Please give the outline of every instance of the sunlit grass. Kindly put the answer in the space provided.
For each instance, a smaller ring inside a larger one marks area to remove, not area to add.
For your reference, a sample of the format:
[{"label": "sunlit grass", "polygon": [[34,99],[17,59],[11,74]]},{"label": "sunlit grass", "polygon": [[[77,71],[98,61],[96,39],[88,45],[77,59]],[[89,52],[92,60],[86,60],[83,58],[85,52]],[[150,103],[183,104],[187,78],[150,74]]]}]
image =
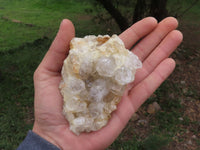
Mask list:
[{"label": "sunlit grass", "polygon": [[[1,7],[0,12],[0,27],[1,25],[0,32],[0,51],[5,51],[19,46],[26,42],[32,42],[37,39],[45,37],[53,38],[58,30],[60,22],[65,18],[71,19],[73,23],[78,25],[76,32],[81,35],[85,34],[89,31],[94,33],[95,24],[93,28],[88,28],[88,24],[92,25],[91,20],[82,21],[81,26],[79,21],[77,18],[81,15],[87,15],[84,9],[92,8],[91,4],[87,3],[83,3],[79,1],[73,0],[69,1],[63,0],[58,1],[52,0],[43,0],[45,1],[35,0],[32,1],[28,0],[10,0],[4,1],[6,0],[0,0]],[[20,22],[12,21],[16,20]]]}]

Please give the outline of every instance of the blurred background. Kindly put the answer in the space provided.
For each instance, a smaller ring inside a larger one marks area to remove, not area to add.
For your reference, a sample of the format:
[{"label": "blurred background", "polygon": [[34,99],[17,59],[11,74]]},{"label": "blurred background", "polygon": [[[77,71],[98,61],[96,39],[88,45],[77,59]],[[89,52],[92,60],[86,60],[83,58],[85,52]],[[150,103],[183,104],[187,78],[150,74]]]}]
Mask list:
[{"label": "blurred background", "polygon": [[175,16],[179,21],[179,25],[178,29],[183,33],[184,39],[182,43],[171,56],[176,60],[177,66],[173,73],[132,117],[124,130],[112,145],[107,150],[139,150],[143,149],[154,150],[158,149],[175,150],[200,150],[200,71],[199,67],[200,59],[200,0],[83,0],[0,0],[0,150],[7,150],[15,149],[24,138],[29,130],[31,129],[34,121],[33,110],[34,92],[32,76],[34,72],[50,45],[57,32],[59,25],[63,18],[68,18],[74,23],[76,30],[76,36],[80,37],[91,34],[97,35],[100,34],[118,34],[135,22],[147,16],[155,16],[159,21],[168,16]]}]

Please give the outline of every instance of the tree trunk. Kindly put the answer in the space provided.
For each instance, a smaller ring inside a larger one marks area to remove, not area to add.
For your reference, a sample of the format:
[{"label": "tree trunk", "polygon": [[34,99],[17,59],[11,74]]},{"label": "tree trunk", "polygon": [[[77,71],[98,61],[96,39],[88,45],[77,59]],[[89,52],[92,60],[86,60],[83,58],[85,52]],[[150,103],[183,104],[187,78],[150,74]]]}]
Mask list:
[{"label": "tree trunk", "polygon": [[168,12],[166,7],[167,5],[167,0],[151,0],[150,12],[150,16],[156,17],[155,18],[159,21],[160,21],[166,17],[168,16]]},{"label": "tree trunk", "polygon": [[144,18],[146,10],[146,0],[137,0],[135,8],[133,14],[133,23],[134,23],[142,19],[143,18]]},{"label": "tree trunk", "polygon": [[122,15],[118,9],[114,7],[114,6],[110,0],[96,0],[101,3],[104,7],[110,14],[114,19],[118,25],[121,31],[123,31],[129,27],[129,24],[127,19],[123,16]]}]

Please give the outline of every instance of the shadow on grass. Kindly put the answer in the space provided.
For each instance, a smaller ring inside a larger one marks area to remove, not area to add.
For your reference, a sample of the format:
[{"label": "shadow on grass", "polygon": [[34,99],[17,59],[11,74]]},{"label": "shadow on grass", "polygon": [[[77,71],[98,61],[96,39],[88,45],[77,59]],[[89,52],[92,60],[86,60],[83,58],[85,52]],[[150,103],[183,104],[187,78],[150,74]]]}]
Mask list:
[{"label": "shadow on grass", "polygon": [[47,50],[51,42],[47,37],[40,39],[36,40],[32,43],[27,43],[20,47],[15,49],[12,49],[6,52],[1,52],[0,55],[0,104],[1,102],[0,109],[0,149],[15,149],[18,145],[24,138],[28,130],[32,128],[33,118],[33,106],[34,96],[33,79],[33,75],[34,71],[40,62]]}]

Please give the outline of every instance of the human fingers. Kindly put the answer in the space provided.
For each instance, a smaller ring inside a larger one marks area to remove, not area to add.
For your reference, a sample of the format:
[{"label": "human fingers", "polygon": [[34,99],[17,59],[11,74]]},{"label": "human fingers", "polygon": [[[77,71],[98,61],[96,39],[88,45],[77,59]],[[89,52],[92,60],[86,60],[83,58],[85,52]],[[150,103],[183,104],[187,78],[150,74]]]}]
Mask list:
[{"label": "human fingers", "polygon": [[152,73],[148,75],[145,79],[135,86],[129,93],[129,97],[132,103],[133,109],[136,110],[142,105],[145,101],[161,84],[167,77],[171,74],[175,67],[175,62],[173,59],[169,58],[168,58],[164,60],[153,70],[153,72]]},{"label": "human fingers", "polygon": [[132,52],[138,56],[141,61],[143,61],[154,49],[165,37],[167,34],[177,28],[178,24],[177,20],[176,19],[172,17],[169,17],[161,21],[155,29],[154,31],[153,31],[138,43],[132,50]]},{"label": "human fingers", "polygon": [[140,39],[150,33],[157,25],[157,20],[155,18],[151,17],[149,17],[142,19],[143,20],[137,22],[137,23],[134,24],[118,36],[122,39],[122,40],[124,43],[126,48],[129,49]]},{"label": "human fingers", "polygon": [[69,44],[71,40],[75,35],[75,30],[73,25],[71,21],[67,19],[64,19],[61,23],[59,30],[53,42],[45,56],[42,61],[39,67],[46,70],[47,71],[52,72],[56,72],[60,71],[63,63],[63,61],[66,57],[67,54],[69,50]]},{"label": "human fingers", "polygon": [[167,58],[160,64],[158,66],[143,82],[138,85],[130,92],[129,96],[125,95],[122,98],[122,99],[118,105],[116,111],[113,112],[111,118],[106,126],[100,130],[95,132],[93,132],[89,135],[93,135],[92,138],[93,136],[92,142],[94,143],[98,140],[98,142],[102,142],[101,145],[106,145],[103,147],[107,146],[114,141],[117,136],[118,136],[125,126],[131,117],[133,113],[135,113],[137,110],[141,105],[158,87],[171,73],[175,67],[175,63],[173,59]]},{"label": "human fingers", "polygon": [[149,75],[156,67],[162,61],[168,57],[178,46],[181,42],[183,38],[183,36],[181,32],[177,30],[173,30],[175,31],[171,31],[163,40],[155,49],[144,61],[143,63],[143,67],[137,71],[135,79],[136,79],[133,84],[134,85],[136,85]]}]

